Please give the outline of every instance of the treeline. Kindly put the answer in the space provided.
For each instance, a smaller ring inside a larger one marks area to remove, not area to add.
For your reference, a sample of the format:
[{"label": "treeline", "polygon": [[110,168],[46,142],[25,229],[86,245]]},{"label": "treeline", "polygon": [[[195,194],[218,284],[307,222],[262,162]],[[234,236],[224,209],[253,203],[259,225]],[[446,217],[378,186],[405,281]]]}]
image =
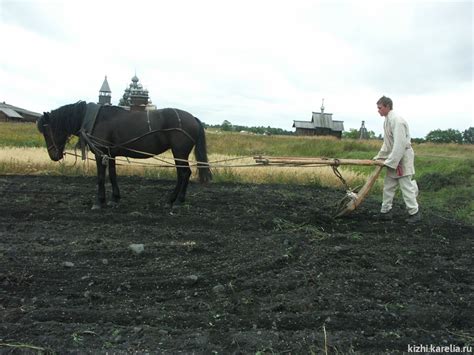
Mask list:
[{"label": "treeline", "polygon": [[[474,144],[474,127],[470,127],[462,132],[458,130],[452,129],[443,130],[439,129],[431,131],[423,138],[412,138],[412,142],[417,143],[424,143],[428,142],[433,143],[446,143],[469,144]],[[360,134],[359,130],[351,128],[349,131],[344,131],[342,135],[343,138],[354,139],[359,139]],[[382,134],[377,137],[373,131],[368,131],[368,139],[382,139]]]},{"label": "treeline", "polygon": [[[431,131],[423,138],[412,138],[412,142],[417,143],[423,143],[427,142],[434,143],[446,143],[469,144],[474,144],[474,127],[470,127],[462,132],[455,129],[451,129],[443,130],[439,129]],[[295,135],[295,131],[289,131],[279,128],[273,128],[269,126],[247,127],[248,126],[234,125],[225,119],[222,124],[214,125],[203,124],[207,128],[213,128],[228,132],[245,132],[263,135]],[[342,138],[349,139],[360,139],[360,130],[352,128],[348,131],[344,131],[342,134]],[[372,130],[367,132],[368,139],[383,139],[382,134],[377,136]]]},{"label": "treeline", "polygon": [[439,129],[435,130],[429,132],[425,138],[417,138],[411,140],[415,142],[420,143],[428,142],[435,143],[446,143],[469,144],[474,144],[474,127],[470,127],[462,132],[458,130],[452,129],[443,130]]},{"label": "treeline", "polygon": [[280,128],[273,128],[269,126],[265,127],[263,126],[254,127],[250,127],[238,125],[234,125],[230,122],[226,120],[222,124],[218,125],[210,125],[204,124],[205,128],[213,128],[228,132],[246,132],[255,134],[266,135],[295,135],[295,132],[289,131],[284,130]]}]

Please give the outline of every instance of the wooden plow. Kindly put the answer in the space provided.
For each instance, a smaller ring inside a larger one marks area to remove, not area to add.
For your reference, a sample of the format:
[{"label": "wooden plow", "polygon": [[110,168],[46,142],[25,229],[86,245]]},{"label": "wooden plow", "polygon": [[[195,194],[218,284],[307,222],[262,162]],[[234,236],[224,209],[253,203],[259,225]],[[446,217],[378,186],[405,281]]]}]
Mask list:
[{"label": "wooden plow", "polygon": [[[383,161],[377,160],[342,159],[319,158],[305,157],[277,157],[255,156],[254,158],[257,164],[265,165],[278,166],[331,166],[335,174],[342,182],[346,189],[346,194],[339,202],[335,213],[335,217],[341,217],[346,215],[355,210],[363,201],[367,196],[375,183],[383,168]],[[337,168],[343,165],[375,166],[375,168],[365,184],[359,189],[351,190]]]}]

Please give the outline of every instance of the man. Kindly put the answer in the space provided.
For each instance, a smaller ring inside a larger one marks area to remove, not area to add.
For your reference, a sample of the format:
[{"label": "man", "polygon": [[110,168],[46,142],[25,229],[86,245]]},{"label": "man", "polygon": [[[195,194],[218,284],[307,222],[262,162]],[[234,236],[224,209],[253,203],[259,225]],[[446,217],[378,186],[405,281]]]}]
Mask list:
[{"label": "man", "polygon": [[393,111],[393,103],[390,98],[383,96],[377,102],[378,113],[384,118],[384,139],[383,144],[378,154],[374,159],[382,159],[387,169],[386,175],[384,180],[383,195],[383,199],[380,214],[381,220],[391,220],[392,216],[392,205],[396,190],[398,185],[400,187],[402,194],[409,216],[406,220],[407,223],[416,223],[422,220],[417,201],[418,189],[416,181],[411,178],[415,174],[414,161],[414,152],[411,146],[411,140],[407,122],[400,116]]}]

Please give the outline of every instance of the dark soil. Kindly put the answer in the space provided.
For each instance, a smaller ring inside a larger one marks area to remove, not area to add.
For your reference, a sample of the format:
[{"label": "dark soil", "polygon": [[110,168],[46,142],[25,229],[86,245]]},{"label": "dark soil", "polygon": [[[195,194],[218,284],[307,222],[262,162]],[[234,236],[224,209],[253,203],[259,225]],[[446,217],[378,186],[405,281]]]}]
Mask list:
[{"label": "dark soil", "polygon": [[[95,190],[95,179],[82,177],[0,176],[0,352],[15,353],[39,348],[58,353],[72,352],[89,353],[121,352],[182,353],[325,353],[370,353],[407,351],[410,344],[473,346],[474,228],[434,213],[425,205],[423,222],[415,226],[405,225],[405,211],[397,204],[394,221],[382,222],[373,217],[379,208],[379,196],[371,197],[349,217],[332,220],[333,205],[343,196],[341,191],[304,186],[226,184],[190,185],[187,204],[171,212],[163,203],[174,182],[119,177],[123,197],[119,208],[91,211]],[[136,255],[128,246],[133,243],[144,244],[144,252]]]}]

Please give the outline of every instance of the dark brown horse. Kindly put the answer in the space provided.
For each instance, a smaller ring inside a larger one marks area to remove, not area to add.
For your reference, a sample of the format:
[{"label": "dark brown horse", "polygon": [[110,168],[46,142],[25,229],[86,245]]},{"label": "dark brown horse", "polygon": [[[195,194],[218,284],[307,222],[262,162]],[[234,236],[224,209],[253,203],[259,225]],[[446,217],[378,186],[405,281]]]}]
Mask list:
[{"label": "dark brown horse", "polygon": [[116,106],[101,106],[80,101],[78,103],[66,105],[43,115],[37,122],[38,129],[44,136],[50,158],[55,161],[62,159],[66,142],[71,135],[79,136],[83,149],[87,145],[95,155],[98,179],[98,189],[97,200],[92,209],[104,207],[106,203],[105,188],[106,168],[108,164],[110,181],[112,185],[112,195],[108,205],[116,205],[120,199],[120,193],[117,180],[115,157],[120,156],[136,158],[147,158],[171,149],[174,157],[177,171],[177,183],[168,200],[171,205],[184,202],[191,171],[187,160],[194,146],[195,157],[198,162],[199,181],[204,182],[211,180],[212,176],[209,168],[206,147],[205,131],[201,122],[191,114],[182,110],[169,108],[143,112],[131,112]]}]

